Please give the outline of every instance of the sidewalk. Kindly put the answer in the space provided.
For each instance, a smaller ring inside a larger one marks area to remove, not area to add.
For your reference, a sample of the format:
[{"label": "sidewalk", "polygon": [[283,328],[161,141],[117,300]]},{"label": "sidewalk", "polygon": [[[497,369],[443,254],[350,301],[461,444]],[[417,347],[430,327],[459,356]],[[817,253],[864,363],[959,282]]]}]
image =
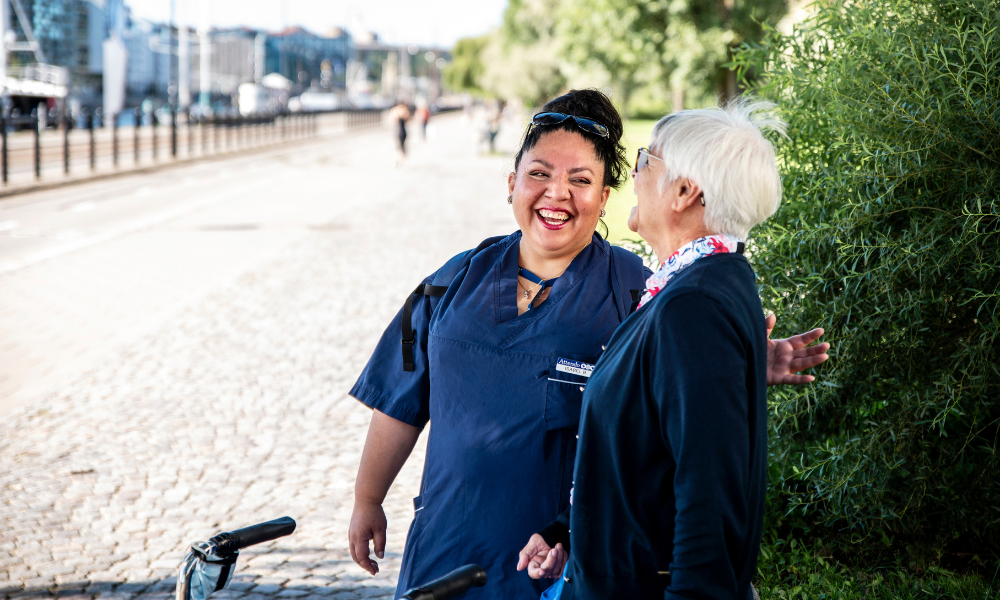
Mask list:
[{"label": "sidewalk", "polygon": [[[232,589],[214,598],[391,598],[422,465],[423,438],[385,503],[390,539],[380,575],[373,579],[353,564],[346,549],[346,533],[353,500],[353,483],[370,412],[346,395],[382,331],[416,282],[451,256],[488,236],[516,229],[505,199],[508,158],[479,156],[459,116],[435,120],[435,138],[425,143],[413,138],[408,164],[394,170],[391,132],[379,130],[318,146],[306,156],[285,151],[246,164],[239,158],[216,166],[230,171],[221,178],[248,189],[239,195],[195,208],[177,217],[0,275],[0,286],[24,297],[14,305],[5,301],[0,323],[31,322],[70,338],[50,341],[49,349],[71,344],[93,364],[0,418],[0,598],[170,598],[173,593],[173,574],[188,544],[215,533],[288,514],[300,524],[293,536],[243,553]],[[194,165],[170,170],[175,186],[198,174]],[[97,354],[88,354],[88,344],[102,346]],[[509,146],[520,133],[509,128]]]}]

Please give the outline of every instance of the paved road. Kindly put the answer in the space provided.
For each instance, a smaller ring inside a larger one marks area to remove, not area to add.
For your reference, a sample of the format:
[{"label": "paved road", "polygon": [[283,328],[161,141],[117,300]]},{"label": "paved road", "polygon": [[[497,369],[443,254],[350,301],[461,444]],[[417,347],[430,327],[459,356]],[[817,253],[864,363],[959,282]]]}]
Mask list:
[{"label": "paved road", "polygon": [[4,377],[0,427],[0,597],[169,598],[173,574],[187,544],[227,529],[288,514],[300,522],[294,536],[244,553],[233,589],[215,597],[257,600],[273,597],[391,597],[424,453],[421,443],[386,500],[391,535],[382,574],[373,579],[351,563],[345,544],[354,475],[370,413],[346,395],[384,327],[415,282],[453,254],[515,226],[505,201],[506,158],[479,156],[470,130],[456,117],[437,119],[434,140],[414,143],[409,163],[395,170],[389,131],[355,134],[237,159],[227,159],[1,201],[0,233],[0,377]]}]

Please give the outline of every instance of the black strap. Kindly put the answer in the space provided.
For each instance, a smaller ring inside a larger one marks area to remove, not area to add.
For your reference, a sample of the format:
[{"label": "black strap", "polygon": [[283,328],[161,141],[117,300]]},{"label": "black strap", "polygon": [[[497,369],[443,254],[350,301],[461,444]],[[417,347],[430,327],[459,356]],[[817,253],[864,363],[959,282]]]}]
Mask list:
[{"label": "black strap", "polygon": [[401,323],[402,333],[402,338],[401,342],[404,367],[404,371],[415,371],[413,347],[415,341],[412,323],[412,304],[414,295],[424,295],[438,297],[444,296],[448,288],[447,286],[436,286],[422,283],[408,296],[404,304]]},{"label": "black strap", "polygon": [[643,289],[630,289],[631,299],[631,304],[629,310],[629,315],[635,312],[638,308],[642,293],[646,290]]},{"label": "black strap", "polygon": [[744,254],[745,247],[744,243],[742,241],[738,242],[736,253],[741,254],[741,255]]}]

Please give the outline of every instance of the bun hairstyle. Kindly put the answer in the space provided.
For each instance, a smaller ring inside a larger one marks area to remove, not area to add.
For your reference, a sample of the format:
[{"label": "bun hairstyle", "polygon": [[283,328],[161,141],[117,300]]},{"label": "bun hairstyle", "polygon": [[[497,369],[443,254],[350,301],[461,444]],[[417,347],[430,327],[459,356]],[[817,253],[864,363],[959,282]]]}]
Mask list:
[{"label": "bun hairstyle", "polygon": [[558,130],[566,130],[580,134],[594,145],[598,157],[604,167],[604,185],[617,189],[623,182],[629,171],[629,167],[624,148],[620,143],[623,133],[622,118],[608,97],[596,89],[571,90],[571,91],[547,103],[538,113],[553,112],[590,119],[604,125],[608,130],[609,136],[605,138],[579,128],[574,120],[568,119],[553,125],[528,126],[515,159],[515,172],[519,166],[522,156],[536,145],[543,135]]}]

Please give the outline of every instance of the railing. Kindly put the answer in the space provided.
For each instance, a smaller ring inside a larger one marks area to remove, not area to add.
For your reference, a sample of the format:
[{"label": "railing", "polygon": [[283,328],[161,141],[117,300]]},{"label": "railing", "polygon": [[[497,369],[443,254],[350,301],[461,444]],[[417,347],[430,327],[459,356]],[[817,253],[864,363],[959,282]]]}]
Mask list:
[{"label": "railing", "polygon": [[52,65],[39,63],[20,67],[8,67],[7,72],[7,76],[11,78],[34,81],[64,86],[69,82],[69,71],[65,68]]},{"label": "railing", "polygon": [[[291,113],[256,116],[199,116],[182,113],[171,115],[169,123],[161,124],[155,115],[135,109],[114,115],[104,127],[98,127],[92,112],[83,114],[83,127],[74,128],[70,117],[61,118],[60,131],[41,131],[37,114],[22,116],[0,116],[0,177],[3,185],[8,185],[12,175],[32,176],[35,181],[58,170],[65,176],[139,168],[175,160],[190,160],[310,138],[322,132],[374,126],[381,123],[382,110],[361,110]],[[132,113],[136,125],[119,126],[122,115]]]}]

